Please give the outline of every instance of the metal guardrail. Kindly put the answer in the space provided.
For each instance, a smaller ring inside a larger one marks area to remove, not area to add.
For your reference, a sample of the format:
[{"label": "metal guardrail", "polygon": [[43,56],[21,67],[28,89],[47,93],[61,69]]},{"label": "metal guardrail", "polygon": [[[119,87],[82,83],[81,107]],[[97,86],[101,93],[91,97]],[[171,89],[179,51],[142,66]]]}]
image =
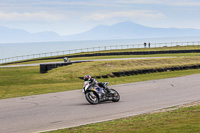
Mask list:
[{"label": "metal guardrail", "polygon": [[111,50],[124,49],[141,48],[147,48],[166,47],[164,46],[170,47],[179,45],[179,46],[196,45],[200,45],[200,41],[196,41],[194,42],[176,42],[158,43],[151,43],[149,47],[149,44],[147,43],[145,47],[144,44],[140,44],[124,45],[115,45],[105,46],[95,47],[79,49],[68,50],[64,51],[60,51],[44,53],[35,54],[25,55],[13,57],[6,58],[0,59],[0,64],[12,62],[23,60],[33,59],[45,57],[61,56],[63,55],[74,54],[84,52],[91,52],[100,51]]}]

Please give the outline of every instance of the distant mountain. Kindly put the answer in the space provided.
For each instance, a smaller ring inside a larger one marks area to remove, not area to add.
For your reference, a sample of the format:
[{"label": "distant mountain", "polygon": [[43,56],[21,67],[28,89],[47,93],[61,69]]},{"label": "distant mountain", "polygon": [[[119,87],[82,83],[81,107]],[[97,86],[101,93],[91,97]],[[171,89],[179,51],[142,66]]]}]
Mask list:
[{"label": "distant mountain", "polygon": [[123,22],[115,24],[110,26],[102,25],[95,27],[92,29],[86,32],[79,34],[71,36],[67,36],[66,38],[72,40],[77,40],[75,39],[84,40],[93,40],[112,39],[125,39],[144,38],[148,38],[167,37],[173,37],[192,36],[200,36],[200,29],[194,29],[186,28],[188,29],[169,28],[154,28],[141,25],[131,22],[127,21],[129,22]]},{"label": "distant mountain", "polygon": [[30,33],[26,31],[18,29],[13,29],[0,26],[0,43],[4,43],[13,42],[13,43],[20,42],[42,42],[57,41],[61,41],[82,40],[97,40],[118,39],[128,39],[143,38],[147,38],[168,37],[172,37],[193,36],[200,36],[200,29],[195,29],[187,28],[183,29],[177,28],[154,28],[145,26],[131,22],[127,21],[128,22],[123,22],[115,24],[110,26],[102,25],[97,26],[86,32],[85,32],[78,34],[67,36],[61,36],[54,32],[48,32],[48,31],[37,33]]},{"label": "distant mountain", "polygon": [[63,38],[54,32],[48,32],[48,31],[37,33],[30,33],[26,31],[19,29],[13,29],[1,26],[0,27],[0,43],[9,43],[26,42],[42,42],[53,41],[57,41],[62,39]]}]

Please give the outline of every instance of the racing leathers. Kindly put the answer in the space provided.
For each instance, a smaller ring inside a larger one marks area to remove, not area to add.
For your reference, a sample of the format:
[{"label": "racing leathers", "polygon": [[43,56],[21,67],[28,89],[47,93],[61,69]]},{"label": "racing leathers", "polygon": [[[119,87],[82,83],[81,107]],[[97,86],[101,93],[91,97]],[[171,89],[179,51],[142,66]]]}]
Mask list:
[{"label": "racing leathers", "polygon": [[101,87],[109,93],[110,93],[110,91],[107,86],[103,83],[101,82],[97,82],[97,80],[93,78],[89,78],[91,79],[89,80],[91,85],[99,85],[97,86]]}]

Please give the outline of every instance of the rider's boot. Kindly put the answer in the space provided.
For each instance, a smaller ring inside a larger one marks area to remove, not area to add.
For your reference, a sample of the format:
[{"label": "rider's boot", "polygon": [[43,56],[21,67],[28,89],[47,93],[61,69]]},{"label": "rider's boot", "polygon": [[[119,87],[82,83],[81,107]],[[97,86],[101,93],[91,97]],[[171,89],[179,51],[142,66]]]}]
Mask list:
[{"label": "rider's boot", "polygon": [[109,93],[111,93],[110,89],[106,86],[105,87],[105,84],[103,88]]}]

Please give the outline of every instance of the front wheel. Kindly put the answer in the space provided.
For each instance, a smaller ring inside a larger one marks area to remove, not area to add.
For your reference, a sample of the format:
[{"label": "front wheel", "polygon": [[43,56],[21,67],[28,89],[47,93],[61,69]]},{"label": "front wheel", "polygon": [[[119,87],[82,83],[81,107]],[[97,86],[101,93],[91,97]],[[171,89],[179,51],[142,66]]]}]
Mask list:
[{"label": "front wheel", "polygon": [[112,101],[114,102],[118,102],[120,100],[120,96],[118,92],[116,90],[112,89],[110,89],[113,95],[113,97]]},{"label": "front wheel", "polygon": [[99,100],[96,94],[92,92],[87,92],[85,95],[86,98],[89,103],[95,105],[93,104],[98,104],[99,102]]}]

